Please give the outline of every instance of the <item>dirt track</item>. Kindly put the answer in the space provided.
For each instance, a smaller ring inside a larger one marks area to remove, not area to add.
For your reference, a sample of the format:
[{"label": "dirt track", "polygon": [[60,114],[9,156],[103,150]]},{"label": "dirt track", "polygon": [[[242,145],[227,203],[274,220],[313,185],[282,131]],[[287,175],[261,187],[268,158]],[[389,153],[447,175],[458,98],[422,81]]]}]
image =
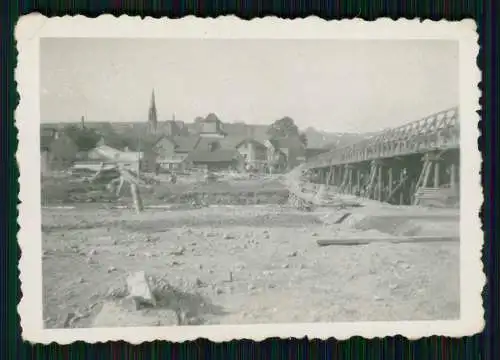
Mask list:
[{"label": "dirt track", "polygon": [[[80,318],[69,326],[82,327],[90,326],[110,290],[121,288],[128,272],[142,270],[150,274],[162,277],[191,297],[179,305],[196,318],[194,323],[207,324],[338,321],[451,319],[459,317],[459,243],[419,244],[379,244],[345,247],[318,247],[315,239],[336,236],[369,235],[371,230],[354,230],[351,225],[326,225],[324,213],[305,213],[277,206],[222,207],[172,211],[149,209],[138,216],[128,209],[114,210],[97,210],[98,205],[76,205],[75,209],[43,209],[43,253],[44,316],[46,328],[62,327],[68,313],[81,314]],[[445,218],[441,221],[445,229],[456,227],[456,223]],[[162,311],[149,310],[147,317],[162,318]]]}]

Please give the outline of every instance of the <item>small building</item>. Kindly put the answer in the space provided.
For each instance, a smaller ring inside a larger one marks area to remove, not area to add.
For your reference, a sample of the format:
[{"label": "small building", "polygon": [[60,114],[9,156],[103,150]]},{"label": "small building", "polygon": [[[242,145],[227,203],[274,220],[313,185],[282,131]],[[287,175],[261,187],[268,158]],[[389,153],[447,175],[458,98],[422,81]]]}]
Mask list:
[{"label": "small building", "polygon": [[199,134],[201,137],[216,138],[223,138],[227,135],[223,130],[223,125],[222,123],[215,114],[211,113],[206,118],[201,120],[198,122],[199,130]]},{"label": "small building", "polygon": [[190,153],[195,149],[200,139],[200,136],[161,136],[153,146],[153,150],[156,155],[156,163],[162,168],[172,170],[185,170],[187,166],[184,161],[188,155]]},{"label": "small building", "polygon": [[258,141],[253,139],[245,139],[236,145],[236,148],[243,158],[246,165],[248,169],[263,170],[267,163],[267,149],[265,145]]},{"label": "small building", "polygon": [[106,145],[101,145],[89,151],[88,158],[90,160],[97,160],[102,161],[102,159],[107,159],[107,161],[115,163],[129,169],[134,170],[138,168],[139,161],[143,161],[142,160],[144,156],[144,152],[122,151],[111,147]]},{"label": "small building", "polygon": [[[268,161],[277,165],[279,170],[290,170],[306,161],[306,148],[299,137],[292,136],[292,137],[275,138],[267,140],[265,144],[268,150]],[[282,163],[284,159],[285,164]]]},{"label": "small building", "polygon": [[187,156],[185,160],[187,163],[191,164],[195,167],[202,167],[208,169],[209,171],[232,170],[242,171],[244,164],[243,158],[236,149],[217,149],[215,148],[209,151],[196,149]]},{"label": "small building", "polygon": [[61,133],[56,129],[46,128],[41,130],[40,142],[41,160],[41,173],[44,175],[51,172],[53,170],[61,170],[69,168],[75,160],[78,152],[78,148],[74,141],[70,137],[63,133]]}]

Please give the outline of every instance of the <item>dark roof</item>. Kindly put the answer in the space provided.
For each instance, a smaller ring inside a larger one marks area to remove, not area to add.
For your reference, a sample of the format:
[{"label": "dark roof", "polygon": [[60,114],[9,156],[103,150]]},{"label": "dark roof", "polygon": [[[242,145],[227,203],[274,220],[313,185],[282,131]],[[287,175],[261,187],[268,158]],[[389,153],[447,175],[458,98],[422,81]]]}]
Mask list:
[{"label": "dark roof", "polygon": [[203,122],[214,122],[221,123],[221,120],[213,113],[209,113],[203,120]]},{"label": "dark roof", "polygon": [[265,147],[265,145],[258,141],[254,139],[250,139],[245,136],[233,135],[229,135],[222,138],[218,138],[200,137],[198,144],[196,146],[196,150],[204,150],[206,151],[210,149],[210,144],[214,143],[218,144],[219,148],[227,150],[233,150],[237,148],[241,144],[246,141],[251,141],[257,144],[258,146]]},{"label": "dark roof", "polygon": [[280,149],[284,148],[291,149],[300,149],[304,148],[304,144],[301,141],[299,137],[284,137],[282,138],[277,138],[271,139],[269,140],[274,147]]},{"label": "dark roof", "polygon": [[226,149],[236,149],[238,145],[245,141],[246,137],[247,136],[233,135],[226,135],[224,138],[219,140],[219,142],[221,146],[221,148]]},{"label": "dark roof", "polygon": [[193,150],[196,146],[201,137],[189,135],[187,136],[182,135],[174,136],[162,135],[158,137],[154,143],[154,145],[158,144],[161,140],[166,139],[170,140],[174,144],[176,152],[189,152]]},{"label": "dark roof", "polygon": [[237,148],[244,143],[253,143],[255,146],[263,148],[267,148],[266,147],[264,144],[257,140],[249,138],[245,138],[245,139],[241,141],[237,144],[236,143],[236,148]]},{"label": "dark roof", "polygon": [[329,151],[328,149],[320,148],[307,148],[306,151],[306,157],[311,158],[309,157],[313,157],[322,153],[328,152]]},{"label": "dark roof", "polygon": [[41,129],[40,138],[40,148],[43,150],[49,150],[52,143],[55,140],[57,132],[58,132],[57,129],[53,128],[43,128]]},{"label": "dark roof", "polygon": [[50,146],[54,139],[54,137],[52,136],[43,136],[43,134],[40,138],[40,148],[43,150],[49,150]]},{"label": "dark roof", "polygon": [[196,150],[192,152],[187,156],[186,161],[192,162],[203,163],[226,162],[230,162],[239,157],[240,155],[234,148],[233,150],[227,149],[218,149],[220,150],[208,151],[200,150]]},{"label": "dark roof", "polygon": [[197,145],[201,137],[197,136],[174,136],[173,140],[176,146],[176,151],[179,152],[189,152],[196,148]]}]

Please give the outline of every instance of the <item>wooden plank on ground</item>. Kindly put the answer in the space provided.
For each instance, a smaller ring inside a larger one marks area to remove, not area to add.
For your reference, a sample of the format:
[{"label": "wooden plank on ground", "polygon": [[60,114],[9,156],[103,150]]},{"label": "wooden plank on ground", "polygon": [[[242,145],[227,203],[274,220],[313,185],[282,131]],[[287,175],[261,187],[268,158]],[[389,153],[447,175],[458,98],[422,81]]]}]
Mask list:
[{"label": "wooden plank on ground", "polygon": [[318,239],[316,243],[320,246],[327,246],[334,245],[341,246],[364,245],[372,243],[414,243],[437,242],[459,242],[460,238],[457,236],[402,236],[398,237],[388,237],[366,238],[349,238],[327,239]]}]

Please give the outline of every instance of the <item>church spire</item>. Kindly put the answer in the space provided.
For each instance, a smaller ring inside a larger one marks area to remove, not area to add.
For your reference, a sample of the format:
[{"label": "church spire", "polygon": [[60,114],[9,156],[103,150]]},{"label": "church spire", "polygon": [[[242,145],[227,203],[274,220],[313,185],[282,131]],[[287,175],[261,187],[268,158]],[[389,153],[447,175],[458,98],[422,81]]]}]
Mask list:
[{"label": "church spire", "polygon": [[154,88],[152,91],[151,99],[148,116],[148,132],[152,134],[156,133],[157,127],[157,111],[155,101],[155,97]]}]

